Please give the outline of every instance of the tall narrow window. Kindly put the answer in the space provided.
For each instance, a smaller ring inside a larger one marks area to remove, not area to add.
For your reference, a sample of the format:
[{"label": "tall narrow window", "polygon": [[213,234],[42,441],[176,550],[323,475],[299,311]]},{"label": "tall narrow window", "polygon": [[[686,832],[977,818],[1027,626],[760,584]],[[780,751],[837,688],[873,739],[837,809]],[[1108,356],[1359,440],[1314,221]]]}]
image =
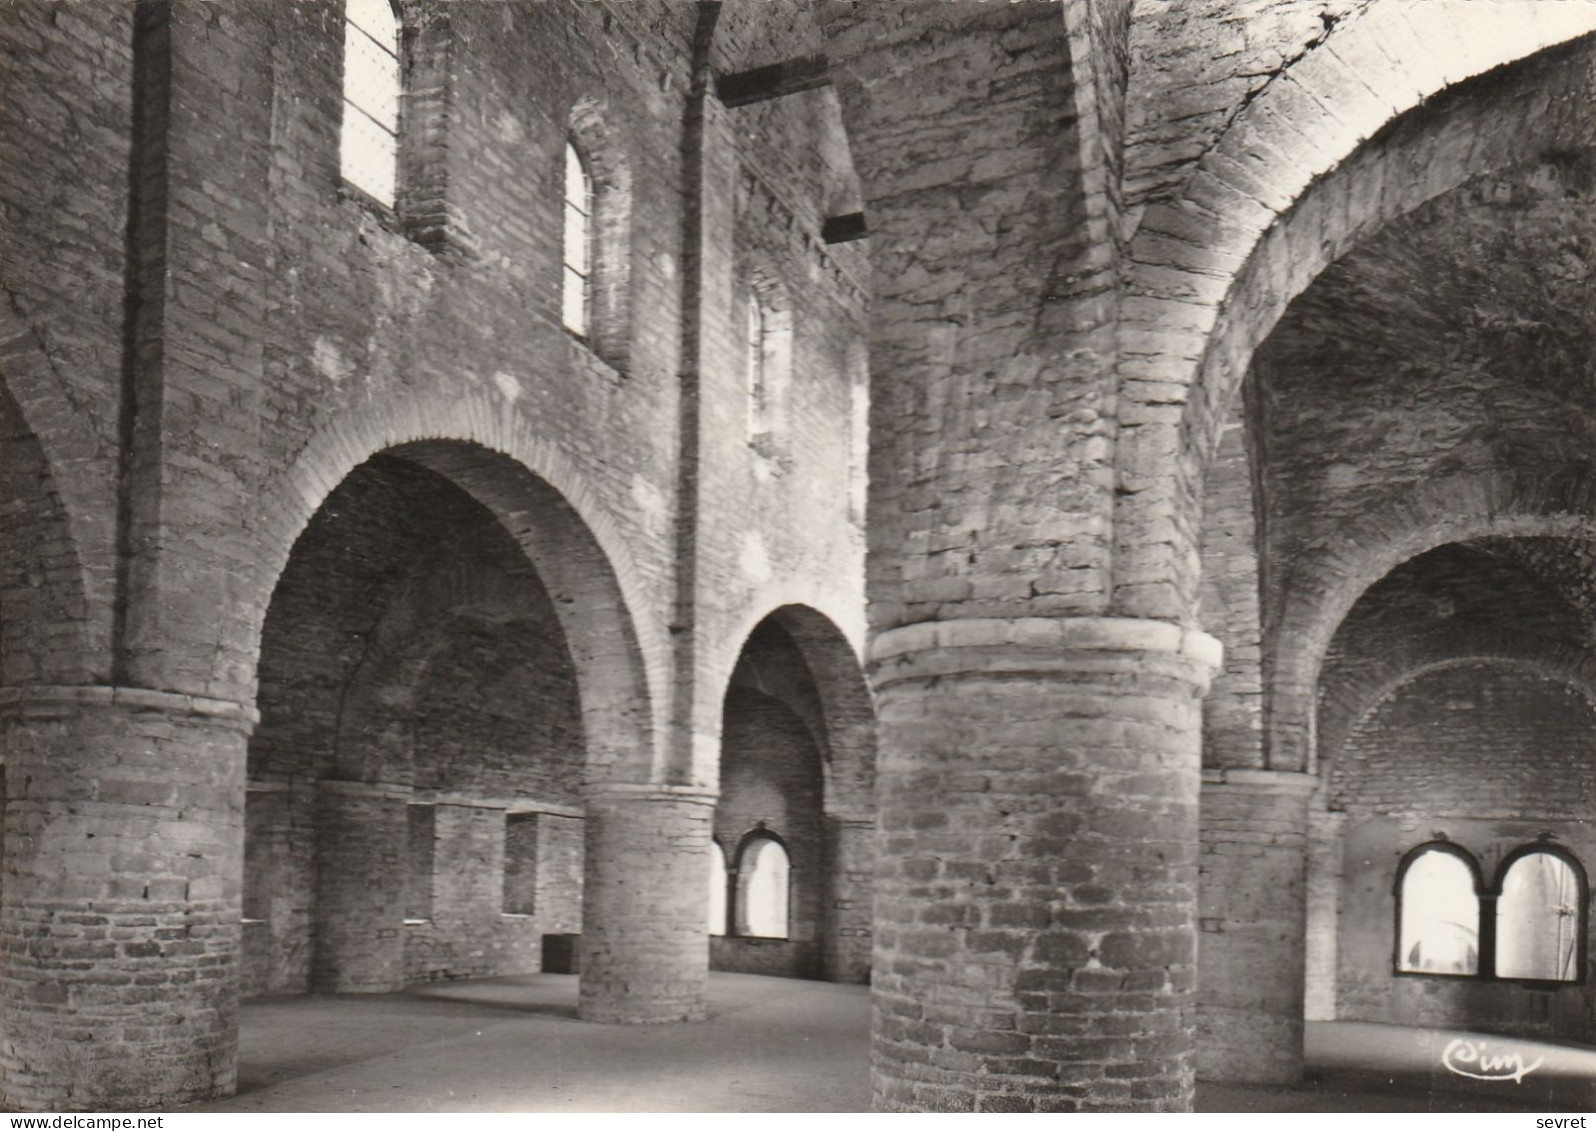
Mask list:
[{"label": "tall narrow window", "polygon": [[1457,851],[1444,844],[1423,846],[1409,855],[1398,875],[1399,930],[1397,960],[1398,972],[1415,973],[1473,975],[1479,972],[1479,937],[1480,907],[1475,873],[1469,862]]},{"label": "tall narrow window", "polygon": [[708,933],[713,936],[722,936],[726,934],[727,920],[727,893],[728,871],[725,853],[719,842],[712,840],[710,844],[708,867]]},{"label": "tall narrow window", "polygon": [[390,208],[396,200],[400,80],[398,49],[399,24],[389,0],[346,0],[344,34],[343,119],[341,134],[341,170],[344,180]]},{"label": "tall narrow window", "polygon": [[740,867],[739,934],[770,938],[787,938],[789,930],[789,903],[790,871],[788,854],[782,845],[773,838],[761,837],[750,841],[744,846]]},{"label": "tall narrow window", "polygon": [[751,288],[745,306],[745,363],[749,392],[750,432],[756,437],[768,430],[769,404],[769,392],[766,382],[765,351],[765,314],[757,293]]},{"label": "tall narrow window", "polygon": [[506,815],[505,830],[503,893],[503,913],[511,915],[531,915],[536,911],[538,877],[540,821],[537,813],[514,813]]},{"label": "tall narrow window", "polygon": [[1496,919],[1496,976],[1500,978],[1563,981],[1580,981],[1580,941],[1584,932],[1584,881],[1570,861],[1551,851],[1531,849],[1510,860],[1502,879]]},{"label": "tall narrow window", "polygon": [[411,803],[407,808],[407,869],[406,874],[404,912],[407,921],[420,922],[431,920],[433,913],[436,805]]},{"label": "tall narrow window", "polygon": [[562,316],[565,326],[573,333],[586,337],[589,332],[591,304],[593,185],[587,166],[577,148],[568,142],[565,148],[564,231]]}]

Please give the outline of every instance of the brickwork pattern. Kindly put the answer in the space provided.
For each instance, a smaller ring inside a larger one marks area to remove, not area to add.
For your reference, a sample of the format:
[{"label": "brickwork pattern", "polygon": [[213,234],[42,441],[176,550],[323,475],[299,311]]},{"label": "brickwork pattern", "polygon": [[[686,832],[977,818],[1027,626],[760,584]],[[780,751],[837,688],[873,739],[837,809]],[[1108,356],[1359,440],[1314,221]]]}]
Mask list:
[{"label": "brickwork pattern", "polygon": [[1296,1082],[1302,1075],[1306,916],[1306,849],[1309,796],[1317,782],[1311,775],[1236,770],[1205,773],[1200,800],[1200,821],[1197,1070],[1201,1079],[1262,1084]]},{"label": "brickwork pattern", "polygon": [[13,1110],[102,1109],[204,1099],[229,1093],[234,1085],[241,899],[244,745],[253,714],[230,704],[128,689],[64,688],[8,689],[0,700],[6,752],[6,879],[0,895],[0,943],[5,960],[0,980],[0,1066],[4,1073],[4,1105]]}]

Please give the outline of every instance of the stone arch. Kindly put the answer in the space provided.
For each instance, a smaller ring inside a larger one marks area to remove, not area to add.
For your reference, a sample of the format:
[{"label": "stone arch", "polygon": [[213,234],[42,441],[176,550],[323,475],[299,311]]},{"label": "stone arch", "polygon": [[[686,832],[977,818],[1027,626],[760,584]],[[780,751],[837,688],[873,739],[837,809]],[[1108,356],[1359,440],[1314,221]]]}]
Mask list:
[{"label": "stone arch", "polygon": [[1287,598],[1278,620],[1267,629],[1266,664],[1268,751],[1271,768],[1312,771],[1314,764],[1315,701],[1320,670],[1333,635],[1353,605],[1367,589],[1405,561],[1443,545],[1484,537],[1596,537],[1596,484],[1582,478],[1558,478],[1535,482],[1501,474],[1429,480],[1385,507],[1341,528],[1333,539],[1298,561],[1282,588]]},{"label": "stone arch", "polygon": [[252,611],[251,656],[258,659],[261,624],[270,592],[297,538],[333,488],[371,455],[382,453],[411,461],[446,478],[492,511],[529,558],[553,600],[577,671],[591,780],[652,781],[658,734],[654,721],[666,650],[656,625],[636,617],[633,610],[646,606],[620,531],[563,453],[537,435],[511,405],[465,395],[445,406],[406,401],[384,413],[348,418],[319,432],[267,492],[276,537],[265,537],[259,604]]},{"label": "stone arch", "polygon": [[1215,436],[1250,360],[1292,299],[1364,235],[1474,176],[1519,163],[1546,151],[1586,147],[1596,139],[1596,127],[1587,111],[1596,78],[1587,60],[1574,61],[1547,50],[1596,31],[1596,10],[1566,6],[1508,6],[1445,1],[1415,7],[1387,0],[1346,21],[1249,101],[1189,176],[1179,200],[1150,206],[1132,240],[1119,346],[1122,417],[1115,527],[1115,606],[1124,613],[1173,619],[1189,618],[1196,591],[1196,525],[1203,469],[1212,455]]},{"label": "stone arch", "polygon": [[1443,638],[1422,640],[1400,654],[1375,665],[1338,710],[1320,728],[1315,771],[1324,779],[1352,733],[1380,704],[1408,684],[1434,672],[1454,667],[1487,663],[1511,666],[1564,684],[1587,700],[1596,712],[1596,658],[1584,651],[1564,646],[1549,649],[1531,636],[1513,635],[1478,641],[1454,641]]},{"label": "stone arch", "polygon": [[737,640],[737,650],[716,667],[713,686],[721,688],[719,702],[729,693],[733,672],[747,642],[760,625],[770,621],[780,627],[796,644],[818,693],[818,702],[811,705],[789,704],[804,721],[822,755],[826,813],[864,816],[872,812],[876,754],[874,703],[855,647],[833,619],[811,604],[794,602],[781,604],[758,616],[749,616],[730,639]]},{"label": "stone arch", "polygon": [[568,115],[566,137],[584,160],[594,196],[590,236],[592,252],[591,311],[588,338],[597,354],[622,373],[628,368],[631,333],[631,232],[633,208],[632,178],[628,140],[611,120],[601,99],[586,95],[574,102]]}]

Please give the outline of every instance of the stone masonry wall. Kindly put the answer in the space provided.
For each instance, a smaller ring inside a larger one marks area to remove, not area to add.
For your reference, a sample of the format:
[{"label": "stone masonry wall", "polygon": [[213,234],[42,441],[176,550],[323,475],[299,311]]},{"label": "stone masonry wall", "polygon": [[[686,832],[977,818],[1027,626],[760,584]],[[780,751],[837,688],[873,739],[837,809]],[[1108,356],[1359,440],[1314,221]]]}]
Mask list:
[{"label": "stone masonry wall", "polygon": [[1504,854],[1549,832],[1585,863],[1596,859],[1596,843],[1583,822],[1596,786],[1591,770],[1593,709],[1584,697],[1563,686],[1501,664],[1479,664],[1443,670],[1418,678],[1391,696],[1354,733],[1331,777],[1331,804],[1346,812],[1338,953],[1337,1017],[1405,1024],[1475,1026],[1573,1036],[1586,1030],[1591,1003],[1588,986],[1529,988],[1517,983],[1393,974],[1396,869],[1404,852],[1441,834],[1475,854],[1489,882]]}]

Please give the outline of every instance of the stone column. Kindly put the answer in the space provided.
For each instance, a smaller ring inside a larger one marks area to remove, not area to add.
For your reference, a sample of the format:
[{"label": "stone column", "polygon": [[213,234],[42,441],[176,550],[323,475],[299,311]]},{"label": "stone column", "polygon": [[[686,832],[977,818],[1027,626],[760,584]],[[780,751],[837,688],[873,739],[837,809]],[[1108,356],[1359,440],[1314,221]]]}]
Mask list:
[{"label": "stone column", "polygon": [[863,984],[870,980],[873,897],[873,872],[876,858],[875,819],[867,815],[827,814],[829,878],[824,945],[824,972],[827,979],[835,982]]},{"label": "stone column", "polygon": [[1305,940],[1307,809],[1317,779],[1304,773],[1232,768],[1204,770],[1201,794],[1200,963],[1201,1004],[1198,1014],[1198,1072],[1204,1080],[1268,1084],[1293,1083],[1302,1077]]},{"label": "stone column", "polygon": [[878,786],[881,832],[876,894],[873,1085],[877,1107],[924,1110],[1183,1110],[1190,1104],[1193,1082],[1190,1016],[1193,1005],[1200,697],[1219,658],[1216,642],[1202,633],[1144,619],[956,620],[882,632],[872,648],[883,742]]},{"label": "stone column", "polygon": [[590,786],[586,794],[584,896],[580,983],[580,1014],[584,1020],[635,1023],[659,1023],[705,1018],[708,956],[706,872],[716,792],[682,785],[601,783]]},{"label": "stone column", "polygon": [[1307,877],[1305,1016],[1308,1021],[1335,1020],[1337,1012],[1338,935],[1346,814],[1311,805],[1308,822],[1309,838]]},{"label": "stone column", "polygon": [[404,985],[404,942],[403,929],[406,868],[408,864],[408,788],[327,779],[318,783],[316,827],[317,875],[312,988],[319,993],[380,993],[397,991]]},{"label": "stone column", "polygon": [[254,708],[231,702],[125,687],[12,687],[0,692],[0,724],[6,756],[6,883],[0,901],[0,1103],[12,1111],[104,1111],[175,1105],[229,1094],[235,1086],[246,742],[257,717]]}]

